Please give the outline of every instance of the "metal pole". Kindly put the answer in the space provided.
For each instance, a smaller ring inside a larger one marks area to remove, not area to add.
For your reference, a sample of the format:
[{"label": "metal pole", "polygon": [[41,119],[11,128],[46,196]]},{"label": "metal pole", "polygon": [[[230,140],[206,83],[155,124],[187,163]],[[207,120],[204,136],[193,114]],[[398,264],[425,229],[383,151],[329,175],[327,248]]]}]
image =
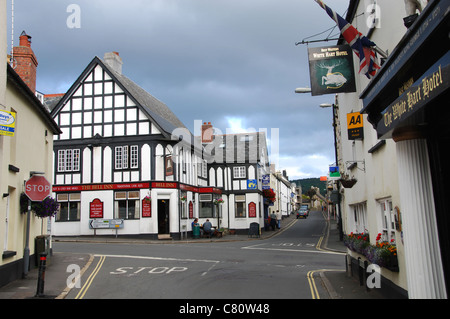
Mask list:
[{"label": "metal pole", "polygon": [[45,274],[46,269],[46,265],[47,253],[43,252],[45,253],[40,253],[39,273],[38,276],[37,289],[35,297],[42,297],[44,294]]},{"label": "metal pole", "polygon": [[28,203],[27,219],[26,230],[26,237],[25,242],[24,255],[23,257],[24,261],[23,278],[26,278],[28,274],[29,268],[29,258],[30,254],[29,243],[30,223],[31,207],[31,201],[29,198]]}]

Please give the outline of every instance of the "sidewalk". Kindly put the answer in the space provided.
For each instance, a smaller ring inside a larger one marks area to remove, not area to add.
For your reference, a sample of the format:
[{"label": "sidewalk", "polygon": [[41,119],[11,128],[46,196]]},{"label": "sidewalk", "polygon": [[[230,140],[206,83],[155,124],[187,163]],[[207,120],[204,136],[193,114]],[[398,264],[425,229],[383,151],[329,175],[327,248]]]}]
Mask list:
[{"label": "sidewalk", "polygon": [[[375,289],[369,291],[368,292],[364,286],[360,286],[358,278],[348,277],[346,270],[346,262],[344,254],[342,257],[342,271],[324,271],[320,272],[320,276],[329,294],[331,299],[384,299],[385,297]],[[326,236],[324,242],[321,246],[322,249],[345,253],[347,250],[343,242],[339,238],[339,232],[337,222],[337,220],[331,219],[329,222]]]},{"label": "sidewalk", "polygon": [[[295,215],[282,219],[281,228],[274,231],[262,231],[260,238],[252,237],[243,234],[235,235],[227,235],[221,238],[205,238],[195,239],[189,238],[181,240],[150,240],[134,238],[112,237],[105,237],[99,236],[93,237],[59,237],[54,239],[55,242],[84,242],[117,243],[162,244],[199,243],[217,242],[257,240],[270,238],[280,233],[296,220]],[[51,299],[62,299],[65,297],[66,281],[71,273],[67,271],[67,267],[72,264],[77,264],[82,268],[89,262],[92,257],[88,254],[74,254],[61,253],[55,252],[49,259],[45,275],[44,295],[40,298]],[[348,277],[345,271],[339,271],[335,272],[323,271],[320,276],[332,299],[378,299],[383,297],[374,291],[366,292],[365,288],[360,286],[356,280]],[[38,268],[32,268],[26,279],[22,279],[16,280],[0,288],[0,299],[20,299],[39,298],[35,296],[37,290]],[[336,222],[332,220],[327,229],[327,233],[321,245],[321,249],[342,252],[346,251],[345,246],[339,240],[339,233],[336,226]],[[342,269],[345,270],[345,259],[342,255]]]}]

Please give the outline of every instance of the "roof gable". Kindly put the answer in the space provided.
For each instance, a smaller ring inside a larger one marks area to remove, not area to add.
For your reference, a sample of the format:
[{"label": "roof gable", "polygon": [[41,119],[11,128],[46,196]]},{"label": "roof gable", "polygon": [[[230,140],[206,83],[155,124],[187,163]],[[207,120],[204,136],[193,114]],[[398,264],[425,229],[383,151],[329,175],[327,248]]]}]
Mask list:
[{"label": "roof gable", "polygon": [[183,124],[165,104],[151,95],[127,77],[115,71],[106,63],[96,56],[90,63],[55,107],[51,113],[62,128],[63,133],[61,139],[91,138],[97,134],[104,137],[119,136],[161,134],[168,139],[171,135],[172,131],[178,127],[186,128]]}]

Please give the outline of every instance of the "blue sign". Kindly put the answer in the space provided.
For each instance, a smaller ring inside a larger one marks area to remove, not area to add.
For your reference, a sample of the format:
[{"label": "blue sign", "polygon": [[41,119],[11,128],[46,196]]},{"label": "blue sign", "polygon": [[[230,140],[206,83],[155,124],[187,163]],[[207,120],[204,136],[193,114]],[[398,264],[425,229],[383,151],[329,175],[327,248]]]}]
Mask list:
[{"label": "blue sign", "polygon": [[247,189],[257,189],[258,184],[256,179],[251,179],[247,180]]}]

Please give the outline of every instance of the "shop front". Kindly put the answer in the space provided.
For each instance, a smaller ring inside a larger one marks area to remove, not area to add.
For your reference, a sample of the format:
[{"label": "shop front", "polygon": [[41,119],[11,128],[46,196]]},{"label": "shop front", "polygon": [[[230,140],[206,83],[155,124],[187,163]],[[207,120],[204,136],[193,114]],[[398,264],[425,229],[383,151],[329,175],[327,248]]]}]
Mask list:
[{"label": "shop front", "polygon": [[[52,222],[52,236],[99,236],[103,235],[118,236],[124,235],[144,237],[152,239],[165,238],[179,239],[191,231],[191,223],[194,217],[205,214],[205,207],[211,207],[211,217],[217,216],[216,221],[220,223],[221,213],[213,201],[221,196],[221,189],[209,187],[196,187],[176,182],[137,182],[135,183],[114,183],[53,186],[54,195],[60,205],[60,209]],[[207,196],[210,201],[204,201]],[[214,223],[214,219],[210,220]]]}]

